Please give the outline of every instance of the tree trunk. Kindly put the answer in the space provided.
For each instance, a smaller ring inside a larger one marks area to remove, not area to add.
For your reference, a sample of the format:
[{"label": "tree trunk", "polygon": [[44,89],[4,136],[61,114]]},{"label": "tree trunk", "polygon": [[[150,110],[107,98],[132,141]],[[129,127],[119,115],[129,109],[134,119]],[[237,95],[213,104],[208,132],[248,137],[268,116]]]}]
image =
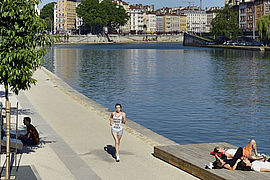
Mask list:
[{"label": "tree trunk", "polygon": [[8,85],[5,85],[5,89],[6,103],[6,170],[5,179],[9,179],[10,175],[10,104],[8,96]]}]

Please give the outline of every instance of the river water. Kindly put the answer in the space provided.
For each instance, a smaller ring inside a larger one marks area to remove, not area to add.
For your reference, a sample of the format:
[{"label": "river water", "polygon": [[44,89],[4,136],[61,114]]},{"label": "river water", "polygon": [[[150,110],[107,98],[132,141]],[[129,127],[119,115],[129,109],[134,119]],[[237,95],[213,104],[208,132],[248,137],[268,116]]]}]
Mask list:
[{"label": "river water", "polygon": [[237,146],[245,146],[250,139],[256,139],[259,151],[270,155],[270,53],[254,51],[185,47],[177,43],[163,43],[161,44],[122,44],[100,45],[77,45],[69,46],[61,45],[53,46],[47,55],[47,59],[44,63],[45,67],[54,73],[75,89],[95,101],[112,110],[115,103],[121,103],[128,118],[160,134],[181,144],[219,142],[227,142]]}]

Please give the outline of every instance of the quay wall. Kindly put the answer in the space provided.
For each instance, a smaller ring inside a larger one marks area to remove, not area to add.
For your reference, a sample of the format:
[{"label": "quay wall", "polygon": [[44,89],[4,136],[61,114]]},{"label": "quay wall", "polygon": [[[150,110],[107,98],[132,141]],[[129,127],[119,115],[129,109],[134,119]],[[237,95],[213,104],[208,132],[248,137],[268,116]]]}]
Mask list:
[{"label": "quay wall", "polygon": [[183,44],[185,46],[203,47],[214,48],[234,49],[240,50],[244,50],[261,51],[270,51],[270,47],[266,46],[246,46],[228,45],[209,45],[206,43],[211,42],[206,40],[205,40],[197,36],[185,33],[184,35]]},{"label": "quay wall", "polygon": [[245,50],[260,51],[270,51],[270,47],[264,46],[243,46],[227,45],[200,45],[200,47],[218,48],[229,49]]},{"label": "quay wall", "polygon": [[[49,76],[53,83],[57,85],[61,90],[69,96],[74,99],[81,104],[95,110],[97,113],[102,115],[106,119],[108,119],[110,115],[111,111],[107,108],[80,93],[66,83],[56,75],[48,70],[44,67],[40,68],[44,71],[47,76]],[[136,135],[147,142],[151,145],[153,146],[160,145],[174,145],[179,144],[165,137],[160,135],[141,125],[129,119],[127,119],[127,123],[124,129],[132,134]]]},{"label": "quay wall", "polygon": [[183,45],[186,46],[199,46],[204,45],[208,42],[210,41],[208,41],[203,39],[197,36],[185,33],[184,32]]},{"label": "quay wall", "polygon": [[109,43],[128,43],[147,42],[183,42],[183,34],[175,35],[124,35],[126,36],[118,35],[111,35],[110,33],[109,38],[112,41],[110,42],[106,36],[92,35],[78,35],[64,36],[62,37],[60,42],[56,43],[57,44],[90,44]]}]

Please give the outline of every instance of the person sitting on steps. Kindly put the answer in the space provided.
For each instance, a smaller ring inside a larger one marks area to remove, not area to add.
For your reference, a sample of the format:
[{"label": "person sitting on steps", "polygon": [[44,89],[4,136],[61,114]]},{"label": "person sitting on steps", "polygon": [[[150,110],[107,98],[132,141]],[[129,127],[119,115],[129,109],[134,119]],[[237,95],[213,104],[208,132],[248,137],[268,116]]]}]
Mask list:
[{"label": "person sitting on steps", "polygon": [[24,117],[23,124],[24,122],[24,124],[27,128],[27,133],[24,135],[19,136],[18,139],[21,140],[24,146],[32,145],[36,145],[40,142],[39,135],[38,131],[36,129],[31,123],[31,118],[29,117]]}]

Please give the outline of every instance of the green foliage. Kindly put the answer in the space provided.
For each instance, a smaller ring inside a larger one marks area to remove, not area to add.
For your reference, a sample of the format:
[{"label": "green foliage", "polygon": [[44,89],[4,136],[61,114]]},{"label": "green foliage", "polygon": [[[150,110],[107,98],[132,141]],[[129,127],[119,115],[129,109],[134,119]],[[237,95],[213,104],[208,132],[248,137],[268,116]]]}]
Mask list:
[{"label": "green foliage", "polygon": [[50,3],[49,3],[45,5],[44,6],[41,10],[40,13],[40,17],[45,20],[46,24],[46,30],[51,31],[51,26],[53,26],[54,20],[54,4],[56,4],[56,2],[52,2]]},{"label": "green foliage", "polygon": [[233,11],[230,7],[224,7],[224,9],[220,10],[217,11],[217,13],[216,17],[212,20],[211,24],[212,26],[211,30],[211,34],[215,36],[215,37],[222,36],[223,36],[228,39],[232,39],[235,40],[242,32],[240,28],[239,27],[237,17],[238,19],[238,13],[237,11]]},{"label": "green foliage", "polygon": [[99,4],[99,0],[83,0],[76,10],[78,16],[82,18],[85,24],[90,26],[92,30],[92,32],[97,33],[101,31],[102,31],[103,27],[116,28],[117,28],[122,25],[126,24],[127,20],[128,22],[129,17],[125,10],[124,10],[122,6],[119,6],[111,1],[112,0],[104,0],[100,3]]},{"label": "green foliage", "polygon": [[260,17],[257,22],[257,27],[259,35],[260,40],[264,42],[265,45],[269,43],[270,41],[270,15],[266,15],[261,17]]},{"label": "green foliage", "polygon": [[46,51],[46,46],[50,45],[53,41],[52,37],[44,34],[46,24],[37,14],[35,11],[35,5],[38,4],[38,0],[4,0],[0,2],[0,61],[0,83],[4,84],[6,93],[6,99],[8,99],[8,91],[10,86],[12,91],[16,94],[18,94],[20,90],[26,90],[30,88],[32,84],[35,84],[36,80],[32,78],[34,72],[41,64],[41,58],[45,55]]}]

